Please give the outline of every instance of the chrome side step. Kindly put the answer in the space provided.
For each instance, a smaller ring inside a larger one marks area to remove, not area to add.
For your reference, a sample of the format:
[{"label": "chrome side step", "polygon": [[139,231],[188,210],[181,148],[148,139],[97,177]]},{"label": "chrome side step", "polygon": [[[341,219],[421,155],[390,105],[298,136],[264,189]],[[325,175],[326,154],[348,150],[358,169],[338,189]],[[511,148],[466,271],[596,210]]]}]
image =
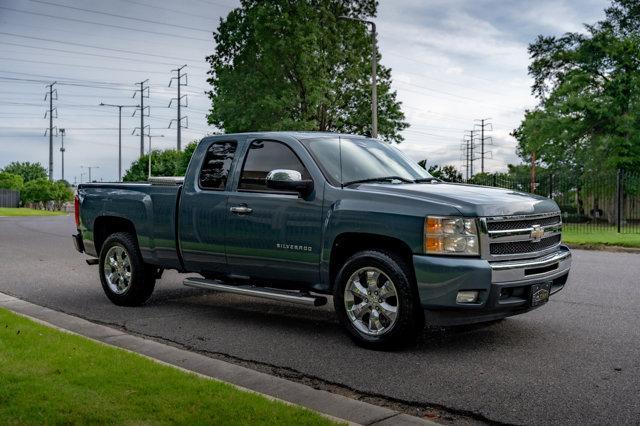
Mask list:
[{"label": "chrome side step", "polygon": [[306,305],[316,306],[317,307],[327,304],[327,299],[322,296],[315,296],[302,293],[269,288],[244,285],[229,285],[223,284],[217,281],[197,277],[195,278],[188,278],[183,281],[184,285],[190,287],[213,290],[217,291],[276,300]]}]

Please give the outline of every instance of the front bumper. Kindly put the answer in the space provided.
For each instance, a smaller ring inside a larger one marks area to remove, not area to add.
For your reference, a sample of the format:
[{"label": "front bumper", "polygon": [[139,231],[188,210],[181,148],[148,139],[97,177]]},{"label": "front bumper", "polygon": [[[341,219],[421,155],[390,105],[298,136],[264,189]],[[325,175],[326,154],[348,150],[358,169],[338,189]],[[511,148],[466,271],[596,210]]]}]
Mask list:
[{"label": "front bumper", "polygon": [[[416,279],[421,305],[425,311],[426,320],[429,325],[453,325],[489,321],[525,312],[535,308],[530,305],[529,294],[532,284],[551,282],[551,295],[559,291],[566,285],[571,263],[571,254],[567,246],[560,246],[557,251],[535,259],[490,262],[485,259],[426,256],[414,256],[413,260]],[[457,292],[466,290],[474,290],[479,292],[479,302],[461,304],[456,302]]]}]

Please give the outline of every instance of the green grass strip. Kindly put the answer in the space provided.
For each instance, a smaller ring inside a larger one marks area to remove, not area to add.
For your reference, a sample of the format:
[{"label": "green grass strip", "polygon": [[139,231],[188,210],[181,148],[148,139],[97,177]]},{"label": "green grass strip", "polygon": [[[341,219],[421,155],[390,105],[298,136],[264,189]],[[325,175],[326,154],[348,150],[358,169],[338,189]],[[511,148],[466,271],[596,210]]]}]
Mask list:
[{"label": "green grass strip", "polygon": [[309,425],[332,424],[328,419],[308,410],[268,399],[259,395],[241,391],[230,385],[201,377],[159,364],[141,356],[47,327],[0,308],[0,418],[3,425],[46,424],[108,424],[147,425],[180,424],[269,425],[284,424]]},{"label": "green grass strip", "polygon": [[10,216],[14,217],[25,216],[57,216],[70,214],[66,212],[39,210],[27,208],[0,208],[0,216]]},{"label": "green grass strip", "polygon": [[596,246],[601,245],[640,248],[640,233],[617,233],[616,227],[606,228],[600,228],[590,229],[586,227],[581,227],[580,225],[564,224],[562,234],[563,241],[568,244]]}]

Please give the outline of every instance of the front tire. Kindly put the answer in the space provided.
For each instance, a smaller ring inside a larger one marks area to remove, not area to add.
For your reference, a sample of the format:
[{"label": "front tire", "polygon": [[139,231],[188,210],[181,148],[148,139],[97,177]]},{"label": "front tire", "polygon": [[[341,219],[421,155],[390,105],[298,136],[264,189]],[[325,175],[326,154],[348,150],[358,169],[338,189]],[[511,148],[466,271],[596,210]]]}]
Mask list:
[{"label": "front tire", "polygon": [[424,316],[417,301],[408,266],[399,256],[379,250],[367,250],[355,254],[346,261],[337,275],[334,296],[334,304],[338,317],[350,337],[359,345],[370,349],[381,350],[395,349],[413,343],[424,326]]},{"label": "front tire", "polygon": [[154,291],[156,276],[154,267],[143,262],[135,236],[125,232],[119,232],[109,236],[102,245],[99,261],[99,271],[101,283],[106,296],[115,304],[121,306],[139,306],[145,303]]}]

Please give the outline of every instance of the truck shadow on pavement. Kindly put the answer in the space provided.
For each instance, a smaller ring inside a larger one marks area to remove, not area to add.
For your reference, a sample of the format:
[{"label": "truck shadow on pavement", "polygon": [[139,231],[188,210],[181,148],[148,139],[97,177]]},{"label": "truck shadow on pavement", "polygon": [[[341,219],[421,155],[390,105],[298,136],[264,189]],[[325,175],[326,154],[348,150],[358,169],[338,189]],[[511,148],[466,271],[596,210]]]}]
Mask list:
[{"label": "truck shadow on pavement", "polygon": [[[174,289],[159,292],[149,301],[150,305],[162,306],[180,312],[181,322],[187,315],[189,327],[182,327],[191,330],[192,337],[203,341],[210,340],[212,334],[218,334],[221,328],[227,333],[235,328],[238,337],[246,337],[257,332],[272,339],[274,345],[286,344],[289,339],[309,340],[312,345],[322,341],[354,346],[342,329],[335,314],[331,297],[324,307],[311,307],[204,290]],[[416,343],[406,347],[401,351],[440,352],[474,350],[483,345],[490,345],[494,348],[517,345],[530,338],[530,329],[527,323],[519,320],[507,319],[487,323],[450,327],[425,327]]]}]

